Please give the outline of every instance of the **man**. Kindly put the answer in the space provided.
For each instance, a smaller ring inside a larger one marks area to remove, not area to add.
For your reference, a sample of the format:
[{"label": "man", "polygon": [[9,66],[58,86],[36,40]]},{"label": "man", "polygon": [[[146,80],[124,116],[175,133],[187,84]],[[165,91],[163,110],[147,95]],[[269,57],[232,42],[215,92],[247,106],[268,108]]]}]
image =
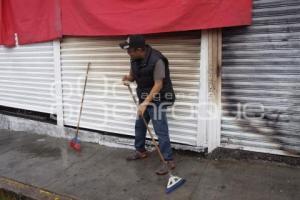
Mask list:
[{"label": "man", "polygon": [[[122,80],[126,86],[130,82],[136,81],[137,85],[137,90],[136,90],[139,102],[137,117],[135,124],[135,146],[136,150],[134,154],[127,157],[127,161],[137,160],[147,158],[147,152],[145,148],[145,142],[147,129],[141,116],[143,116],[148,124],[151,118],[156,135],[158,136],[159,143],[159,147],[170,169],[175,169],[170,141],[168,127],[166,112],[166,107],[172,105],[175,100],[175,95],[170,77],[168,59],[158,51],[154,49],[149,45],[147,45],[143,36],[139,35],[131,35],[125,42],[120,43],[120,47],[126,50],[131,59],[131,66],[129,75],[125,75]],[[163,163],[156,172],[157,175],[162,175],[167,174],[168,171]]]}]

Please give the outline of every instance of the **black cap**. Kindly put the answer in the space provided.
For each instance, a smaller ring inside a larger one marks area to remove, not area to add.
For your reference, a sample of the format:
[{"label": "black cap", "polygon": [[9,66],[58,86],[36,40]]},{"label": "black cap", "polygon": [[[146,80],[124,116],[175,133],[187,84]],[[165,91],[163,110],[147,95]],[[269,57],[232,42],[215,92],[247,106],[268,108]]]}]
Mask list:
[{"label": "black cap", "polygon": [[146,44],[145,41],[144,37],[141,35],[130,35],[125,42],[120,43],[119,45],[122,49],[137,48],[141,48],[145,47]]}]

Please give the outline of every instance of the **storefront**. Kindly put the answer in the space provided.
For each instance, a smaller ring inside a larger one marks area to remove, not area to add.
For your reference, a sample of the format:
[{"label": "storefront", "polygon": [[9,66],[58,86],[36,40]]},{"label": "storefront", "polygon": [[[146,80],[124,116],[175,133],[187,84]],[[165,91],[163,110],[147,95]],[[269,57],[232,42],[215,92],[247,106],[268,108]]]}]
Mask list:
[{"label": "storefront", "polygon": [[2,28],[0,34],[0,43],[14,48],[1,47],[0,68],[3,72],[0,89],[2,106],[13,107],[57,115],[57,127],[76,126],[86,67],[88,62],[92,63],[88,81],[85,101],[82,115],[81,128],[125,136],[134,136],[135,108],[127,90],[121,83],[121,77],[129,72],[129,59],[127,54],[118,47],[119,42],[125,39],[127,34],[144,34],[149,44],[160,51],[169,58],[171,75],[177,97],[177,103],[168,112],[171,139],[173,143],[185,145],[194,149],[211,151],[220,145],[221,89],[222,42],[221,27],[251,25],[251,14],[252,0],[235,1],[231,0],[224,1],[220,0],[212,1],[203,0],[187,1],[146,1],[125,5],[123,1],[115,0],[108,3],[92,0],[88,1],[62,0],[42,2],[32,0],[31,4],[26,5],[26,11],[21,1],[2,2],[0,24]]}]

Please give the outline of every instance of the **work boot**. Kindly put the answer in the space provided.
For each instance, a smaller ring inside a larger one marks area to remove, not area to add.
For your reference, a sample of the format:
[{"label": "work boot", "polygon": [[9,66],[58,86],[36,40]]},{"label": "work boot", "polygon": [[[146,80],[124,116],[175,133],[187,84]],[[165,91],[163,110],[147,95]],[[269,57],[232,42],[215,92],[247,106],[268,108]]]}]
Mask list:
[{"label": "work boot", "polygon": [[136,151],[131,155],[130,155],[125,159],[128,161],[132,161],[142,159],[144,159],[148,157],[147,152],[148,151],[139,152],[141,151]]},{"label": "work boot", "polygon": [[175,169],[176,165],[175,167],[175,162],[172,160],[168,161],[165,162],[167,162],[167,166],[166,167],[166,164],[165,163],[161,163],[161,164],[157,170],[154,172],[158,175],[164,175],[168,173],[168,171],[167,167],[168,166],[169,170],[171,170]]}]

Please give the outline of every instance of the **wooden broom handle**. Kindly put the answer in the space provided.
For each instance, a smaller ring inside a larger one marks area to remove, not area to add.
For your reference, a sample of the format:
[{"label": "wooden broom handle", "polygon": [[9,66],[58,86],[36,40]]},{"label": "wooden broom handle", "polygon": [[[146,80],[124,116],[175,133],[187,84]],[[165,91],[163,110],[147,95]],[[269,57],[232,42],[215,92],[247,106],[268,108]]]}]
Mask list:
[{"label": "wooden broom handle", "polygon": [[78,137],[79,129],[80,122],[82,111],[84,98],[86,89],[87,81],[88,77],[88,73],[90,68],[91,63],[89,62],[87,66],[86,74],[85,77],[85,81],[82,95],[81,100],[80,110],[77,124],[76,134],[76,138]]}]

